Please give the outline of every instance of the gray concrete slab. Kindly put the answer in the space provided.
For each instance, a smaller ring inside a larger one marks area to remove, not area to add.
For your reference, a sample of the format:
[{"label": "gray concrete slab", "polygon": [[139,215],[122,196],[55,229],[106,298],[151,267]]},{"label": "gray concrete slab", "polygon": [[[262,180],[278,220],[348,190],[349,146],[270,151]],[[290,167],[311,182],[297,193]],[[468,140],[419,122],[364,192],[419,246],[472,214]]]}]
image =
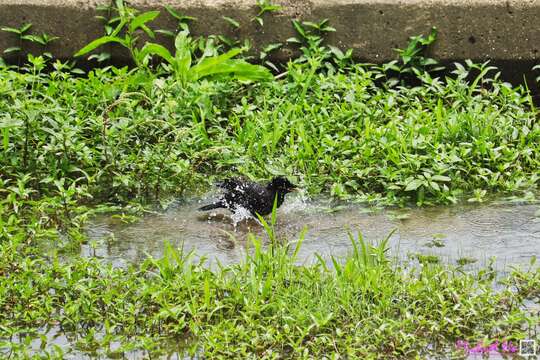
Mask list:
[{"label": "gray concrete slab", "polygon": [[[353,48],[356,58],[372,62],[383,62],[397,57],[392,49],[405,47],[409,36],[428,33],[432,26],[439,28],[439,36],[430,56],[443,61],[466,59],[534,63],[538,61],[540,44],[540,0],[316,0],[273,0],[284,7],[281,11],[264,15],[264,28],[252,20],[258,9],[255,0],[170,0],[166,1],[136,0],[130,2],[133,6],[143,9],[163,9],[162,13],[153,23],[154,28],[174,29],[176,22],[163,8],[165,3],[185,14],[199,18],[192,26],[193,34],[222,34],[230,37],[247,38],[258,48],[270,43],[283,42],[295,34],[291,23],[292,19],[310,20],[314,21],[328,18],[337,31],[328,36],[328,42],[343,49]],[[42,32],[61,37],[46,48],[56,57],[65,58],[69,57],[83,46],[103,33],[103,26],[100,20],[95,19],[97,5],[111,3],[103,0],[0,0],[0,26],[17,27],[26,22],[33,23],[32,32]],[[5,49],[19,44],[17,36],[0,31],[0,54]],[[221,16],[233,17],[242,25],[236,31]],[[293,53],[293,47],[281,50],[276,56],[284,60]],[[41,51],[40,46],[29,46],[32,53]],[[115,56],[121,57],[124,53],[115,51]],[[159,41],[166,42],[166,38],[160,36]]]}]

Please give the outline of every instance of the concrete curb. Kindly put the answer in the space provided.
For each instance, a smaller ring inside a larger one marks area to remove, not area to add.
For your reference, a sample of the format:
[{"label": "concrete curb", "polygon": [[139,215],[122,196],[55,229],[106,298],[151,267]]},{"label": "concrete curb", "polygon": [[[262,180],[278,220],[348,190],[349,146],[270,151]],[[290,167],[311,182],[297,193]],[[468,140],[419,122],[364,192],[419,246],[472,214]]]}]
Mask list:
[{"label": "concrete curb", "polygon": [[[478,61],[492,60],[496,63],[520,63],[528,66],[539,62],[540,52],[540,0],[320,0],[273,0],[283,7],[281,11],[263,15],[265,23],[262,28],[252,20],[258,9],[255,0],[169,0],[165,2],[150,0],[136,0],[129,2],[132,6],[143,9],[161,9],[161,14],[152,24],[154,28],[175,29],[176,21],[162,8],[165,3],[185,14],[199,18],[192,26],[193,34],[220,34],[241,39],[248,38],[258,48],[271,43],[282,42],[295,34],[290,20],[295,19],[318,21],[327,17],[338,32],[328,35],[327,42],[343,49],[353,48],[355,57],[364,61],[379,63],[397,58],[393,49],[405,47],[409,36],[428,33],[433,25],[439,29],[438,39],[432,50],[431,56],[444,62],[469,58]],[[87,1],[65,0],[0,0],[0,26],[17,27],[26,22],[33,23],[32,33],[44,32],[61,37],[46,49],[56,57],[68,58],[87,43],[103,34],[103,24],[94,16],[98,14],[96,6],[111,3],[101,0]],[[6,48],[18,45],[17,36],[0,31],[0,54]],[[240,29],[234,30],[221,16],[230,16],[242,24]],[[291,56],[293,48],[285,48],[275,55],[278,59],[283,60]],[[27,48],[33,52],[43,51],[37,45]],[[121,59],[124,53],[114,50],[113,55]],[[169,41],[164,37],[157,40],[162,42]]]}]

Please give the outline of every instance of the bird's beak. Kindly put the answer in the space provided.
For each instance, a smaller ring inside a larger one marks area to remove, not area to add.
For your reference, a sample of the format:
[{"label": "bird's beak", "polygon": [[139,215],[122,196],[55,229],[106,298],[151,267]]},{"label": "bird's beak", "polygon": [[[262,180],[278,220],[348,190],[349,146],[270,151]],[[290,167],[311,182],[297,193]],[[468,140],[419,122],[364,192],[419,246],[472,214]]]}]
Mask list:
[{"label": "bird's beak", "polygon": [[289,192],[295,192],[299,191],[297,187],[291,187],[287,189]]}]

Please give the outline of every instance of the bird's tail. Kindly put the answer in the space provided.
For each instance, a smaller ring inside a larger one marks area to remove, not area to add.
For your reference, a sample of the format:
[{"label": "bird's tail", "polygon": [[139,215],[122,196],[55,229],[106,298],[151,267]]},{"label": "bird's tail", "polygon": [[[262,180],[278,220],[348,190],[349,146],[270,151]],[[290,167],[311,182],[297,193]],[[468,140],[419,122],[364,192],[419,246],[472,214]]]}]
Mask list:
[{"label": "bird's tail", "polygon": [[224,204],[220,201],[216,202],[215,202],[208,205],[203,206],[198,209],[200,211],[206,211],[224,207]]}]

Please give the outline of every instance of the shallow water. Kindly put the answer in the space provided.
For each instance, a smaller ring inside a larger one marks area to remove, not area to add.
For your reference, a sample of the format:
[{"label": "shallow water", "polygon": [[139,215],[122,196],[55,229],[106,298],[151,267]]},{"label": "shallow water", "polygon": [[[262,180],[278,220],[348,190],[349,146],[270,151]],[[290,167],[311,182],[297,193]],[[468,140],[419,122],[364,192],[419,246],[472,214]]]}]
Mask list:
[{"label": "shallow water", "polygon": [[[452,206],[398,209],[377,209],[355,204],[337,204],[327,200],[305,201],[299,196],[290,196],[278,211],[275,229],[278,239],[296,240],[305,230],[305,238],[299,254],[299,262],[313,261],[315,252],[324,257],[347,255],[352,249],[349,233],[356,237],[361,232],[367,241],[375,243],[391,234],[389,241],[391,253],[406,261],[418,254],[438,256],[443,262],[455,263],[460,260],[468,262],[470,267],[482,266],[492,257],[496,258],[495,267],[503,273],[508,271],[508,265],[527,265],[533,256],[540,256],[540,203],[495,201],[485,204],[464,204]],[[82,249],[83,256],[97,256],[117,266],[124,266],[144,260],[148,256],[161,257],[166,241],[187,251],[194,250],[197,256],[205,256],[212,265],[217,261],[223,264],[235,263],[242,260],[249,246],[248,232],[269,241],[263,228],[256,220],[244,220],[235,225],[228,210],[201,213],[196,209],[210,200],[193,200],[174,203],[166,211],[145,216],[133,224],[122,223],[117,217],[102,215],[92,220],[87,229],[89,241]],[[68,353],[64,356],[69,359],[92,358],[74,347],[77,337],[65,334],[57,327],[42,330],[48,345],[55,344]],[[41,348],[41,339],[37,338],[30,343],[29,352],[38,354]],[[190,358],[178,353],[178,344],[170,346],[170,359]],[[129,358],[146,358],[148,354],[139,351],[123,354]],[[504,358],[497,354],[490,354],[489,359]],[[467,359],[480,359],[474,355],[470,355]],[[536,304],[530,304],[531,309],[535,309]],[[118,344],[112,343],[113,350]]]},{"label": "shallow water", "polygon": [[[376,243],[387,236],[395,229],[390,239],[390,252],[405,260],[412,254],[436,255],[446,262],[462,261],[479,265],[484,264],[492,257],[496,258],[495,266],[501,270],[509,265],[527,264],[533,256],[540,256],[540,205],[536,203],[516,203],[500,201],[487,204],[465,204],[450,206],[382,210],[354,204],[338,205],[325,200],[305,201],[299,197],[290,196],[278,211],[275,229],[278,238],[296,240],[306,228],[304,241],[299,254],[300,262],[313,260],[315,252],[325,257],[346,255],[351,249],[350,232],[356,237],[360,232],[368,241]],[[268,239],[262,226],[255,220],[242,221],[235,226],[229,212],[225,210],[206,213],[196,210],[207,201],[195,200],[174,204],[162,213],[148,215],[133,224],[124,224],[108,215],[97,218],[88,226],[89,243],[83,247],[82,255],[102,257],[117,266],[140,262],[148,256],[161,257],[166,240],[174,246],[183,246],[186,251],[194,250],[197,256],[204,256],[212,263],[230,264],[241,260],[250,244],[247,234],[251,232],[264,239]]]}]

